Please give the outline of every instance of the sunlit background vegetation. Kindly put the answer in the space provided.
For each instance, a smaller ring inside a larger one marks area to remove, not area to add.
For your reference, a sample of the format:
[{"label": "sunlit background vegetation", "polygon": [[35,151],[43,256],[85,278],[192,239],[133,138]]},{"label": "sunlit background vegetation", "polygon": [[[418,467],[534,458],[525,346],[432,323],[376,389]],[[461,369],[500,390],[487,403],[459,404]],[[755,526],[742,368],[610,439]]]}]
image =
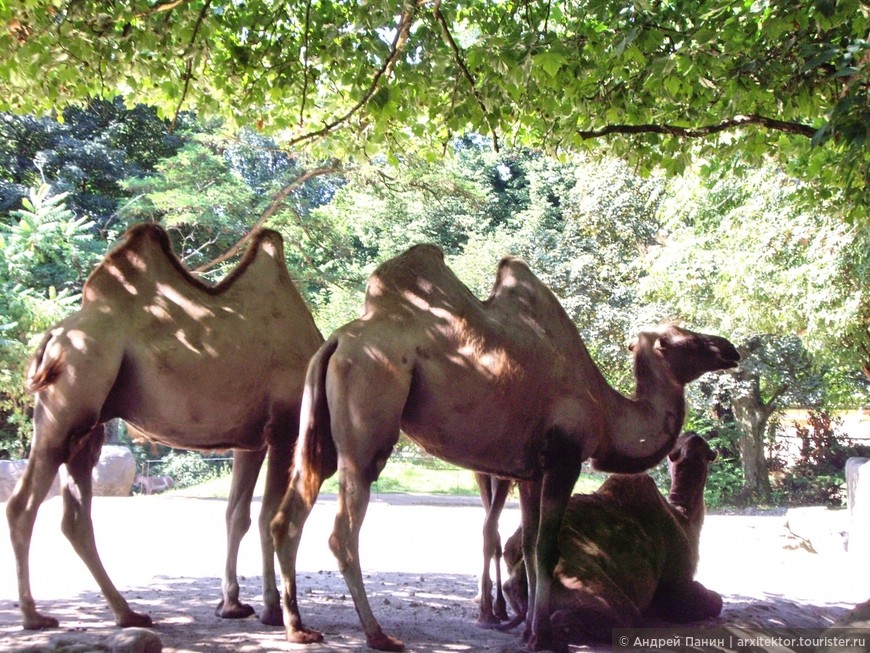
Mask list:
[{"label": "sunlit background vegetation", "polygon": [[[772,163],[750,167],[731,160],[727,174],[715,173],[721,162],[700,160],[679,176],[640,172],[606,153],[551,156],[523,148],[494,150],[488,138],[472,134],[452,139],[445,159],[373,157],[364,163],[311,162],[282,150],[274,140],[248,129],[235,130],[185,114],[174,130],[149,106],[126,107],[119,98],[67,109],[51,118],[0,113],[0,445],[13,457],[27,457],[31,435],[31,399],[21,388],[26,361],[42,331],[78,307],[82,285],[91,269],[132,223],[153,220],[169,230],[177,255],[212,282],[222,277],[234,262],[211,263],[245,236],[262,215],[284,236],[287,264],[325,334],[359,314],[365,278],[377,263],[420,241],[439,243],[456,273],[481,299],[487,296],[500,257],[519,254],[559,297],[610,382],[626,393],[633,388],[626,343],[640,326],[668,319],[727,336],[740,347],[744,360],[737,372],[704,378],[690,388],[691,409],[686,426],[708,437],[721,453],[707,488],[712,504],[839,502],[845,457],[866,450],[858,432],[846,432],[836,415],[869,404],[862,335],[866,334],[867,226],[842,220],[835,203],[801,201],[803,184]],[[376,490],[475,493],[471,475],[423,460],[413,445],[403,439],[397,452],[405,458],[388,466]],[[181,487],[226,473],[226,462],[132,444],[152,473],[170,473]],[[812,419],[795,429],[785,409],[811,410]],[[294,189],[280,204],[274,198],[290,186]],[[315,169],[297,189],[292,184]]]}]

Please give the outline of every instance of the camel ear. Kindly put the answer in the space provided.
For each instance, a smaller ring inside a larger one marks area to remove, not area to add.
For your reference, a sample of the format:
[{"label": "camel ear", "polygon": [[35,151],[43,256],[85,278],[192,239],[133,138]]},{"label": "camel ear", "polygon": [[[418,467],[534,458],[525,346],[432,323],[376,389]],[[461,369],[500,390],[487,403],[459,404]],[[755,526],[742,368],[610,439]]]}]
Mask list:
[{"label": "camel ear", "polygon": [[668,458],[671,462],[675,462],[681,457],[682,453],[682,447],[678,447],[672,451],[668,454]]},{"label": "camel ear", "polygon": [[711,448],[707,456],[708,461],[711,462],[715,461],[718,457],[718,452]]}]

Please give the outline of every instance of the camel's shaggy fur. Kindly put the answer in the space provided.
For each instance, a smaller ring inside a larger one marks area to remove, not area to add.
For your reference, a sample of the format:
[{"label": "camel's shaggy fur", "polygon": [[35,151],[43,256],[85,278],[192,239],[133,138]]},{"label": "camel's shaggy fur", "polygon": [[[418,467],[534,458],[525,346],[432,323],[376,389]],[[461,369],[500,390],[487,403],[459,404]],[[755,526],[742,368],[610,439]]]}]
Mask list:
[{"label": "camel's shaggy fur", "polygon": [[[665,500],[648,474],[611,475],[593,495],[573,495],[566,512],[559,539],[561,555],[555,573],[552,609],[553,626],[567,639],[585,635],[610,640],[612,628],[639,627],[646,618],[655,617],[674,622],[695,621],[718,615],[722,606],[721,596],[693,580],[698,561],[698,545],[705,512],[703,496],[709,464],[717,456],[699,435],[686,433],[668,459],[672,483],[669,498]],[[522,620],[528,606],[528,590],[521,543],[522,534],[520,528],[505,544],[504,558],[511,571],[504,589],[511,606],[518,615],[511,626]]]}]

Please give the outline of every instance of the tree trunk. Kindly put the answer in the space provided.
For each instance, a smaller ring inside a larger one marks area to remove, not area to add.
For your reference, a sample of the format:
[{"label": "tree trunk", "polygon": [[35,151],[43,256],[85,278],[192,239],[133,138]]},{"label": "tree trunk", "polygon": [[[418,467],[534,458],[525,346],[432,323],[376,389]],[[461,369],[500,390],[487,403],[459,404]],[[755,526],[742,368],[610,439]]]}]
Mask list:
[{"label": "tree trunk", "polygon": [[773,411],[773,402],[766,403],[762,400],[758,376],[741,371],[735,374],[742,383],[745,391],[732,399],[732,407],[736,421],[740,424],[742,432],[739,443],[744,480],[743,498],[769,502],[772,496],[772,492],[765,453],[765,435],[769,418]]}]

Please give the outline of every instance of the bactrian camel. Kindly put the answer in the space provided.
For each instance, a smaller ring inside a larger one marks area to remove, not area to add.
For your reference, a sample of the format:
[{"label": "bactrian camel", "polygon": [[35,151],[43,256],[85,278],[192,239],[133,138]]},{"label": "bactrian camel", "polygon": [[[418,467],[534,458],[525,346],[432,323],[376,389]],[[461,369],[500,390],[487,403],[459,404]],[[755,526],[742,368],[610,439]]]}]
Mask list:
[{"label": "bactrian camel", "polygon": [[[698,559],[699,540],[705,514],[704,491],[709,463],[717,457],[704,439],[688,432],[679,438],[676,448],[669,456],[670,492],[667,501],[648,474],[611,475],[596,492],[589,495],[575,495],[570,499],[559,537],[560,555],[551,596],[551,616],[554,629],[567,641],[589,637],[610,640],[613,628],[641,627],[650,618],[682,623],[718,616],[722,607],[722,597],[694,580]],[[507,541],[503,555],[511,573],[504,589],[516,617],[509,627],[521,621],[527,607],[528,597],[520,528]]]},{"label": "bactrian camel", "polygon": [[370,647],[383,650],[403,650],[403,642],[383,632],[368,603],[361,572],[357,541],[373,483],[384,466],[402,429],[432,455],[477,471],[519,480],[525,555],[537,563],[529,566],[531,595],[529,647],[537,649],[553,646],[547,604],[558,553],[557,532],[583,460],[592,457],[603,470],[637,472],[655,465],[672,449],[685,417],[684,385],[708,371],[734,367],[740,355],[728,340],[669,326],[641,333],[635,345],[636,398],[626,398],[611,388],[591,359],[575,327],[556,298],[520,259],[506,257],[499,265],[494,289],[487,301],[479,301],[446,266],[440,248],[421,244],[378,267],[368,280],[363,316],[338,329],[311,359],[306,378],[299,437],[290,485],[272,527],[282,571],[287,638],[294,642],[320,641],[322,634],[304,627],[298,610],[295,557],[304,524],[324,478],[340,471],[337,519],[329,543],[350,590]]},{"label": "bactrian camel", "polygon": [[286,270],[281,235],[268,229],[257,232],[238,268],[214,287],[195,279],[172,252],[166,232],[152,224],[133,227],[92,273],[84,286],[81,309],[48,331],[32,360],[27,379],[28,389],[35,393],[34,434],[28,465],[6,509],[17,566],[20,605],[25,629],[55,627],[58,620],[37,612],[29,582],[29,549],[36,512],[61,464],[66,464],[67,478],[63,490],[62,530],[97,581],[120,627],[150,625],[150,616],[132,611],[105,571],[97,551],[91,517],[91,474],[104,439],[103,422],[121,417],[152,441],[175,447],[200,450],[233,449],[233,475],[227,511],[227,555],[218,614],[229,618],[249,616],[254,609],[240,602],[236,568],[239,543],[250,525],[250,504],[258,474],[268,451],[267,475],[260,520],[263,561],[264,623],[282,625],[282,616],[275,578],[274,551],[268,527],[287,485],[307,362],[323,341],[309,311]]}]

